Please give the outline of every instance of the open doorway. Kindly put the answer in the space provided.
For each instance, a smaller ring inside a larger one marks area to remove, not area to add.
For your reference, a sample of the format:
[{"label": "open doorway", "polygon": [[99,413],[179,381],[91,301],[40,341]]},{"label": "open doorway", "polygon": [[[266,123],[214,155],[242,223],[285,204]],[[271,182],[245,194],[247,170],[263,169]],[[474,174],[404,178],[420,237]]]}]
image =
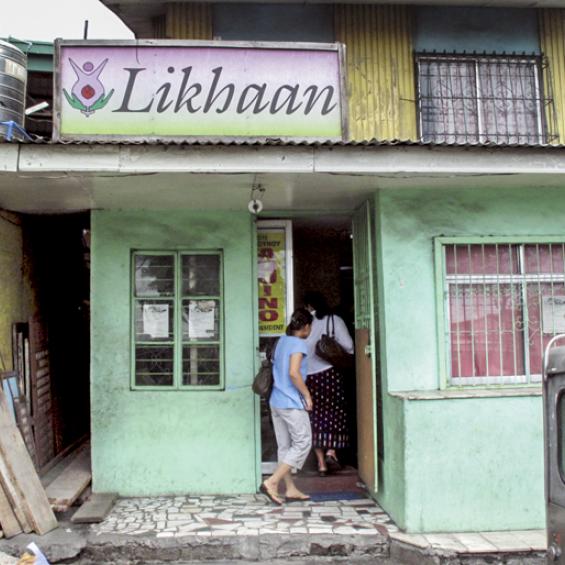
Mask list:
[{"label": "open doorway", "polygon": [[[271,230],[268,239],[261,230],[261,221],[259,225],[259,256],[262,252],[261,238],[270,243],[283,242],[286,247],[286,265],[283,261],[278,264],[280,272],[274,279],[277,284],[287,277],[285,294],[279,288],[278,297],[284,297],[287,302],[285,311],[273,298],[275,294],[262,298],[260,282],[260,323],[276,319],[275,310],[278,306],[279,332],[283,326],[279,316],[286,316],[285,324],[294,308],[304,306],[304,298],[307,293],[315,291],[323,294],[332,312],[344,321],[351,337],[355,339],[354,272],[352,218],[346,215],[328,216],[302,217],[281,221],[278,225],[287,231],[286,238],[273,236],[278,222],[272,221],[265,224],[267,230]],[[347,445],[336,450],[340,466],[329,465],[329,473],[325,476],[320,476],[317,459],[312,451],[303,469],[296,478],[302,489],[321,499],[330,499],[334,496],[345,497],[364,497],[367,493],[359,479],[359,464],[357,443],[359,414],[357,408],[358,385],[355,367],[342,372],[343,396],[343,408],[346,414],[348,435]],[[276,443],[267,405],[262,401],[261,424],[263,473],[270,473],[276,465]],[[262,351],[266,351],[277,342],[276,331],[270,336],[260,331],[260,344]],[[261,307],[271,306],[274,310],[264,311]],[[259,277],[265,276],[260,267]]]},{"label": "open doorway", "polygon": [[36,466],[40,476],[44,476],[60,461],[89,439],[90,431],[90,385],[89,372],[90,350],[90,273],[89,236],[90,224],[89,213],[61,215],[28,215],[23,219],[26,266],[34,298],[32,316],[16,326],[16,330],[21,328],[29,338],[29,354],[13,364],[20,369],[25,384],[21,391],[29,400],[28,410],[33,423],[31,432]]}]

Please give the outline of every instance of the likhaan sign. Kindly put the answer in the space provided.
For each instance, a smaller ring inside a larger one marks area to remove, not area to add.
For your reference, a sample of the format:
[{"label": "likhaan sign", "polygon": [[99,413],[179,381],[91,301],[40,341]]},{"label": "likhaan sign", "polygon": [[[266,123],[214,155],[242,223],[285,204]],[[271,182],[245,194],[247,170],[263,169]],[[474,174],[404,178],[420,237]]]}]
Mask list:
[{"label": "likhaan sign", "polygon": [[341,140],[345,135],[346,123],[342,66],[343,52],[340,44],[294,44],[156,41],[56,41],[55,121],[54,138],[64,140],[155,140],[168,138],[226,140],[232,139]]}]

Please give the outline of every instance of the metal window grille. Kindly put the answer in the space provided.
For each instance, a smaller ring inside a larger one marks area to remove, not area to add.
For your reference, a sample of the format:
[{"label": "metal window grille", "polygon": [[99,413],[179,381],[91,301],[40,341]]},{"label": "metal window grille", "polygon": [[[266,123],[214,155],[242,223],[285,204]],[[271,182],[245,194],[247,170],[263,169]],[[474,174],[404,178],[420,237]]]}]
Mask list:
[{"label": "metal window grille", "polygon": [[565,333],[565,243],[521,244],[450,244],[444,246],[444,288],[446,323],[446,340],[450,380],[452,385],[473,385],[540,382],[541,378],[542,352],[549,341],[556,333]]},{"label": "metal window grille", "polygon": [[423,141],[454,143],[537,144],[549,141],[545,120],[545,107],[554,102],[545,96],[541,86],[541,56],[515,56],[437,55],[417,54],[416,59],[418,75],[418,100],[420,133]]}]

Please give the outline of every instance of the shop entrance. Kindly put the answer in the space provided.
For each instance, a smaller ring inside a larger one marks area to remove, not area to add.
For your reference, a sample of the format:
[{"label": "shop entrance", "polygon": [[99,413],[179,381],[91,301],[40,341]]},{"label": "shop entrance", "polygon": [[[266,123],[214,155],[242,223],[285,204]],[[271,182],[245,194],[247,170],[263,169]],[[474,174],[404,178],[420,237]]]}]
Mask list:
[{"label": "shop entrance", "polygon": [[[294,309],[305,305],[304,297],[312,291],[322,293],[332,312],[342,319],[355,343],[355,361],[351,369],[342,371],[344,393],[343,408],[346,413],[349,438],[347,447],[336,450],[341,469],[330,463],[328,476],[320,477],[317,458],[312,452],[297,480],[304,483],[304,490],[318,494],[367,495],[361,481],[372,494],[376,489],[376,397],[374,357],[372,353],[374,320],[372,255],[368,209],[364,207],[351,216],[345,215],[306,217],[258,222],[260,350],[264,355],[277,341]],[[262,474],[271,473],[276,466],[277,450],[268,407],[262,400],[261,407]]]}]

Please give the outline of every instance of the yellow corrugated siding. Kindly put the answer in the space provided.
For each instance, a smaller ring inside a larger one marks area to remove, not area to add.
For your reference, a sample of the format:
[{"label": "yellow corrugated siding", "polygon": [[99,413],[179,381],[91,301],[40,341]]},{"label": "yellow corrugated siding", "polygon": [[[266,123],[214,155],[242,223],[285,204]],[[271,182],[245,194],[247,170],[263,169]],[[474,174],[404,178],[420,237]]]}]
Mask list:
[{"label": "yellow corrugated siding", "polygon": [[361,141],[376,138],[383,140],[400,139],[417,140],[415,89],[410,8],[405,6],[338,5],[335,9],[335,20],[336,40],[346,44],[346,63],[349,117],[349,136],[351,140]]},{"label": "yellow corrugated siding", "polygon": [[152,21],[153,29],[153,38],[158,39],[166,39],[166,15],[156,16]]},{"label": "yellow corrugated siding", "polygon": [[198,3],[170,3],[167,5],[166,18],[166,34],[168,38],[174,39],[213,40],[212,9],[210,4]]},{"label": "yellow corrugated siding", "polygon": [[546,115],[549,135],[551,143],[565,143],[565,137],[565,9],[541,9],[539,15],[541,48],[548,64],[544,76],[544,85],[546,96],[553,98],[553,104],[546,105]]}]

